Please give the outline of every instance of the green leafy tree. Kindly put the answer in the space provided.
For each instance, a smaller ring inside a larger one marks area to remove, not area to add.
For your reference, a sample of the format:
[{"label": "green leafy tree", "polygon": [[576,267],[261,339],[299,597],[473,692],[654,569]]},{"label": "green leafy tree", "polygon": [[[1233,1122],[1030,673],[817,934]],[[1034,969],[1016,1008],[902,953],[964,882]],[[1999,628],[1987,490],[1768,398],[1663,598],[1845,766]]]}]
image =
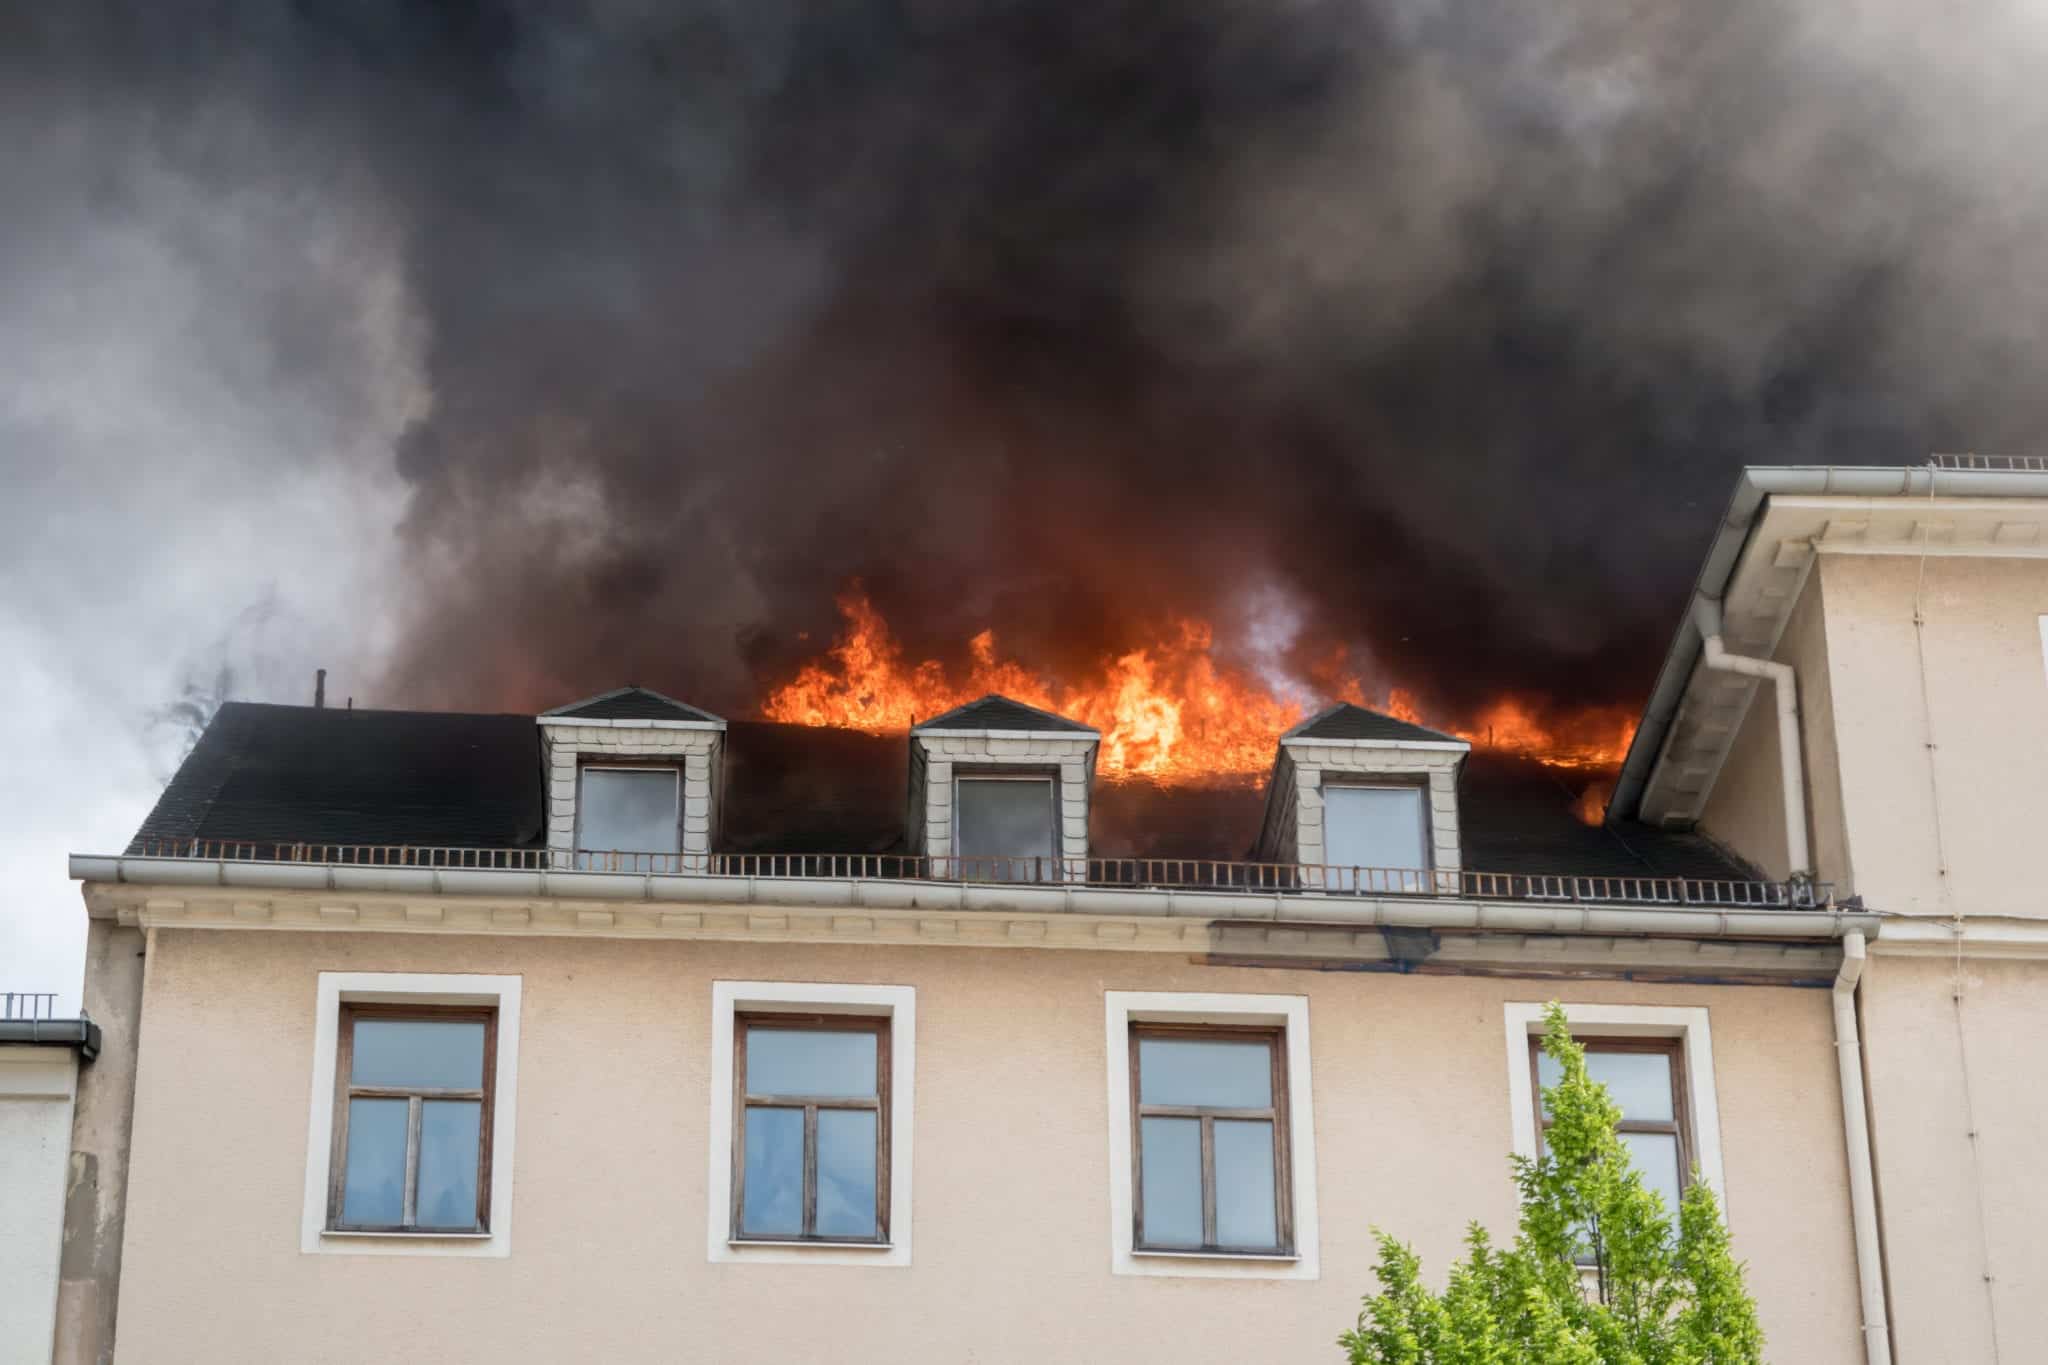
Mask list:
[{"label": "green leafy tree", "polygon": [[1419,1257],[1391,1236],[1379,1234],[1378,1293],[1366,1298],[1356,1326],[1338,1339],[1353,1365],[1750,1365],[1761,1361],[1762,1335],[1713,1193],[1702,1180],[1691,1181],[1674,1224],[1659,1195],[1645,1186],[1615,1131],[1620,1109],[1586,1071],[1584,1051],[1571,1037],[1561,1008],[1551,1004],[1543,1048],[1562,1069],[1559,1084],[1542,1091],[1552,1119],[1542,1158],[1511,1157],[1521,1204],[1519,1232],[1511,1246],[1497,1249],[1476,1221],[1468,1227],[1465,1259],[1455,1264],[1441,1294],[1423,1285]]}]

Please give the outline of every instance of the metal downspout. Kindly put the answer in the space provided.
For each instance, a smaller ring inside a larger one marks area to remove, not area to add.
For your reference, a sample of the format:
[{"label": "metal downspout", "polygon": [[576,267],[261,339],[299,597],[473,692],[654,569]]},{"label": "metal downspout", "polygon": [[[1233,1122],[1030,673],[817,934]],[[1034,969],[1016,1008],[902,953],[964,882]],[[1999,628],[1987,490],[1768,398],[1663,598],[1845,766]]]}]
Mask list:
[{"label": "metal downspout", "polygon": [[1851,931],[1843,938],[1843,958],[1832,992],[1835,1030],[1865,1355],[1867,1365],[1892,1365],[1885,1300],[1882,1255],[1876,1211],[1873,1170],[1863,1080],[1856,993],[1867,959],[1865,940],[1860,931]]},{"label": "metal downspout", "polygon": [[1728,653],[1721,635],[1721,616],[1718,603],[1703,596],[1696,599],[1694,615],[1703,644],[1702,662],[1707,669],[1765,680],[1773,684],[1777,716],[1789,880],[1800,884],[1811,880],[1813,873],[1807,831],[1804,791],[1803,762],[1795,672],[1789,664]]}]

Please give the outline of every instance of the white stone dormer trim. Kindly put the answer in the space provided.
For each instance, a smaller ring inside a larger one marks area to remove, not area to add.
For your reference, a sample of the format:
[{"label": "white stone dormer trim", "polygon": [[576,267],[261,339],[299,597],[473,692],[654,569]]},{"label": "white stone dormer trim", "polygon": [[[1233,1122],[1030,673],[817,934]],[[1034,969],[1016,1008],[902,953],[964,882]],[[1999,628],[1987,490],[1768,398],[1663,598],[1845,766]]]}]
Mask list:
[{"label": "white stone dormer trim", "polygon": [[702,859],[695,870],[706,870],[717,832],[725,724],[693,721],[564,719],[542,717],[540,722],[546,783],[547,844],[558,866],[569,867],[575,849],[580,775],[583,767],[612,760],[673,765],[679,770],[682,791],[680,849],[686,870],[692,868],[691,857]]},{"label": "white stone dormer trim", "polygon": [[1464,869],[1457,787],[1459,771],[1471,748],[1468,742],[1448,737],[1425,737],[1429,732],[1382,739],[1315,736],[1300,733],[1324,718],[1317,716],[1280,739],[1258,846],[1260,859],[1315,868],[1329,863],[1324,827],[1325,792],[1333,786],[1414,784],[1424,791],[1431,873],[1455,875]]},{"label": "white stone dormer trim", "polygon": [[[979,775],[1044,774],[1053,780],[1059,855],[1069,866],[1071,880],[1081,880],[1089,849],[1089,803],[1100,740],[1100,732],[1053,715],[1065,729],[951,728],[940,721],[914,727],[910,733],[910,769],[907,825],[912,851],[932,858],[934,875],[946,875],[946,860],[956,855],[954,801],[958,781]],[[1023,710],[1051,716],[1048,712],[999,699]]]}]

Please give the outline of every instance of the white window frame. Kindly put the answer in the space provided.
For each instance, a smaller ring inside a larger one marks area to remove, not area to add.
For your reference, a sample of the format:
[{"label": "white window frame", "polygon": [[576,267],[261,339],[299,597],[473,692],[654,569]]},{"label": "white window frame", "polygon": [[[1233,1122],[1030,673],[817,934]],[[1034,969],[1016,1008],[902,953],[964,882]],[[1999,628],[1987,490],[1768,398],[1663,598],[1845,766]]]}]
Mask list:
[{"label": "white window frame", "polygon": [[1044,783],[1048,789],[1047,815],[1051,852],[1044,856],[1057,866],[1063,855],[1060,780],[1053,772],[1033,771],[1011,773],[971,770],[964,772],[956,771],[953,781],[953,855],[958,858],[1017,858],[1033,856],[1015,853],[977,854],[968,853],[961,846],[960,832],[963,812],[962,793],[966,785],[979,782]]},{"label": "white window frame", "polygon": [[[679,858],[684,851],[684,776],[681,766],[662,763],[632,764],[592,762],[578,765],[576,777],[576,815],[572,852],[613,852],[659,858]],[[675,848],[671,850],[636,850],[588,849],[584,843],[584,776],[592,771],[639,773],[667,772],[674,780]]]},{"label": "white window frame", "polygon": [[[1316,1196],[1313,1101],[1307,996],[1291,995],[1109,991],[1105,992],[1112,1273],[1120,1275],[1210,1278],[1314,1280],[1320,1279],[1319,1230]],[[1256,1254],[1134,1249],[1132,1119],[1130,1028],[1133,1022],[1232,1025],[1258,1024],[1283,1027],[1285,1036],[1294,1242],[1293,1253]]]},{"label": "white window frame", "polygon": [[[1575,1036],[1673,1038],[1681,1042],[1695,1159],[1702,1178],[1716,1196],[1726,1219],[1729,1203],[1724,1177],[1709,1012],[1705,1007],[1680,1007],[1566,1003],[1562,1007]],[[1511,1001],[1505,1005],[1505,1018],[1513,1151],[1531,1159],[1538,1155],[1534,1091],[1529,1054],[1529,1039],[1542,1035],[1547,1004]]]},{"label": "white window frame", "polygon": [[[511,1253],[516,1104],[522,978],[517,975],[321,972],[317,978],[315,1030],[300,1249],[303,1254],[506,1257]],[[343,1003],[485,1006],[497,1011],[496,1067],[493,1082],[490,1231],[486,1232],[436,1232],[372,1233],[329,1230],[326,1225],[334,1135],[333,1130],[340,1013]]]},{"label": "white window frame", "polygon": [[[912,1116],[914,1111],[915,987],[801,982],[714,981],[713,990],[707,1225],[707,1259],[714,1263],[797,1263],[905,1267],[912,1263]],[[890,1046],[890,1172],[889,1243],[756,1241],[735,1238],[732,1229],[734,1037],[736,1013],[845,1014],[888,1018]]]},{"label": "white window frame", "polygon": [[1335,790],[1352,789],[1400,791],[1413,795],[1417,802],[1418,838],[1422,863],[1415,869],[1386,869],[1427,873],[1435,869],[1434,824],[1431,803],[1431,786],[1426,778],[1419,781],[1387,781],[1353,780],[1348,773],[1333,781],[1327,774],[1318,789],[1324,800],[1324,828],[1325,864],[1332,866],[1353,866],[1338,863],[1330,849],[1332,838],[1328,793]]}]

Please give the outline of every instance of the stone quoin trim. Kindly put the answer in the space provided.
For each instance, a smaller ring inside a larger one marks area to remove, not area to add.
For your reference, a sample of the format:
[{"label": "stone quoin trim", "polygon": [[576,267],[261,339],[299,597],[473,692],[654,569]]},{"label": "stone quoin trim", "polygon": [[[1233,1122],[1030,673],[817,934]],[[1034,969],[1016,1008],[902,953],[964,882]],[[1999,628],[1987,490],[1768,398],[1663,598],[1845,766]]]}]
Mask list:
[{"label": "stone quoin trim", "polygon": [[[912,1249],[912,1161],[916,1014],[915,987],[804,982],[715,981],[713,985],[711,1042],[712,1058],[708,1139],[707,1220],[707,1259],[714,1263],[798,1263],[908,1268]],[[889,1243],[771,1243],[736,1241],[732,1235],[735,1015],[740,1012],[883,1016],[889,1019]]]},{"label": "stone quoin trim", "polygon": [[[517,975],[321,972],[318,976],[305,1183],[299,1247],[303,1254],[506,1257],[511,1253],[515,1133],[522,977]],[[490,1232],[454,1232],[362,1233],[327,1231],[326,1220],[332,1155],[337,1056],[341,1007],[345,1003],[390,1003],[410,1005],[482,1005],[498,1010],[490,1162]]]},{"label": "stone quoin trim", "polygon": [[[1307,996],[1294,995],[1108,991],[1105,1004],[1112,1273],[1119,1275],[1196,1278],[1315,1280],[1320,1278],[1313,1102]],[[1289,1150],[1294,1247],[1292,1255],[1270,1255],[1134,1250],[1133,1221],[1132,1083],[1129,1036],[1132,1022],[1280,1026],[1285,1033]]]}]

